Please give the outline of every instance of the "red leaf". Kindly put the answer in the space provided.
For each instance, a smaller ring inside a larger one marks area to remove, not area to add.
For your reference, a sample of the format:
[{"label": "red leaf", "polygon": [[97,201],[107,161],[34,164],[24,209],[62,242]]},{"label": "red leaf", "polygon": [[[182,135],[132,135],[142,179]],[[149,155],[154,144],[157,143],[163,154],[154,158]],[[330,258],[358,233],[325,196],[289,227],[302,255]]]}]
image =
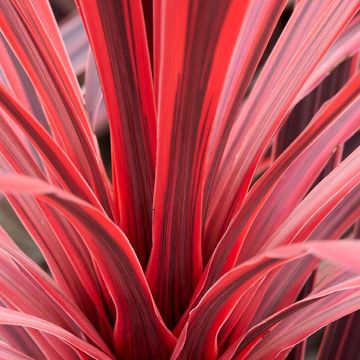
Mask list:
[{"label": "red leaf", "polygon": [[230,58],[248,1],[231,0],[217,1],[184,1],[157,3],[154,8],[162,14],[154,14],[156,20],[161,22],[162,36],[159,48],[154,50],[159,52],[159,59],[155,58],[155,77],[157,60],[159,61],[158,134],[153,222],[153,248],[147,272],[147,277],[156,301],[169,327],[173,327],[190,299],[193,288],[202,271],[201,250],[201,213],[197,201],[204,162],[207,140]]},{"label": "red leaf", "polygon": [[[75,231],[63,217],[49,208],[44,204],[40,204],[32,199],[8,195],[7,197],[19,218],[42,252],[54,277],[65,292],[75,299],[84,313],[95,323],[104,321],[105,316],[101,297],[98,292],[96,274],[88,251]],[[45,176],[18,138],[14,130],[8,125],[7,121],[1,121],[0,126],[0,152],[11,166],[11,168],[0,159],[1,168],[10,172],[14,171],[23,174],[34,176],[45,180]],[[101,315],[96,319],[97,313]]]},{"label": "red leaf", "polygon": [[356,334],[359,334],[360,328],[360,312],[358,311],[335,322],[327,327],[320,348],[318,358],[320,360],[325,360],[330,358],[338,360],[343,359],[356,359],[356,358],[360,352],[360,343],[355,339],[357,338]]},{"label": "red leaf", "polygon": [[289,115],[285,123],[277,135],[273,149],[273,156],[278,157],[302,132],[310,122],[313,117],[323,104],[334,96],[356,72],[352,67],[352,62],[357,61],[356,57],[346,60],[337,67],[309,94],[297,104]]},{"label": "red leaf", "polygon": [[359,184],[360,178],[360,147],[345,160],[311,191],[307,196],[295,209],[282,225],[266,243],[262,248],[267,248],[278,245],[284,245],[293,242],[300,242],[305,241],[312,232],[317,226],[337,204]]},{"label": "red leaf", "polygon": [[354,224],[356,220],[360,218],[360,209],[359,205],[360,193],[360,185],[358,185],[334,208],[318,226],[312,233],[310,238],[315,240],[318,239],[337,239],[341,237],[350,226]]},{"label": "red leaf", "polygon": [[84,353],[96,359],[103,360],[107,360],[114,359],[92,345],[86,342],[82,339],[74,335],[60,327],[49,322],[33,316],[20,312],[0,307],[0,324],[13,325],[26,327],[35,329],[54,336],[73,348],[81,350]]},{"label": "red leaf", "polygon": [[340,63],[345,59],[355,56],[360,49],[360,39],[359,35],[360,27],[360,16],[358,15],[354,17],[354,18],[343,32],[338,38],[333,45],[326,53],[321,61],[315,69],[310,75],[303,87],[296,97],[295,102],[296,103],[310,92]]},{"label": "red leaf", "polygon": [[319,261],[315,259],[306,257],[294,261],[279,268],[274,269],[264,280],[259,282],[257,286],[251,287],[248,292],[237,305],[236,308],[224,325],[222,331],[219,335],[219,342],[222,347],[222,351],[245,334],[251,327],[267,318],[267,317],[289,305],[296,301],[307,280],[318,265]]},{"label": "red leaf", "polygon": [[0,85],[0,103],[3,109],[11,118],[24,131],[31,141],[34,146],[42,156],[43,159],[61,184],[75,194],[87,200],[96,206],[102,208],[89,186],[84,180],[74,165],[64,153],[58,145],[52,138],[32,116],[24,110],[8,92]]},{"label": "red leaf", "polygon": [[[313,138],[314,132],[321,131],[321,135],[307,146],[302,142],[303,136],[291,147],[290,152],[299,144],[304,150],[302,156],[298,156],[288,168],[280,171],[282,176],[267,198],[262,204],[261,208],[244,240],[244,244],[238,259],[238,262],[255,254],[277,229],[283,226],[284,221],[306,194],[331,155],[334,148],[349,138],[359,128],[358,119],[360,115],[360,99],[358,95],[360,90],[360,76],[356,76],[340,93],[329,101],[315,117],[307,131],[311,134],[309,138]],[[337,118],[328,128],[322,128],[328,118]],[[264,189],[264,183],[260,180],[258,186]],[[256,238],[256,245],[252,240]],[[284,197],[284,193],[289,195]],[[281,203],[281,207],[276,206]]]},{"label": "red leaf", "polygon": [[145,28],[140,0],[122,1],[77,0],[79,8],[90,42],[99,74],[110,124],[112,150],[112,170],[116,211],[115,217],[133,245],[133,246],[144,268],[146,264],[151,250],[151,213],[153,193],[156,140],[155,132],[156,128],[155,107],[151,71],[146,39]]},{"label": "red leaf", "polygon": [[309,76],[328,49],[336,39],[359,8],[359,0],[344,1],[340,0],[320,0],[315,2],[310,0],[304,0],[295,9],[293,14],[269,58],[266,62],[258,79],[232,130],[222,163],[211,191],[212,195],[211,207],[208,212],[209,222],[207,232],[218,238],[230,220],[233,213],[241,206],[257,164],[261,156],[266,149],[272,137],[283,121],[297,94]]},{"label": "red leaf", "polygon": [[[102,204],[111,216],[111,204],[106,180],[106,176],[101,160],[98,155],[96,142],[88,122],[77,82],[72,72],[69,62],[65,60],[66,56],[65,50],[61,48],[62,42],[48,4],[45,0],[40,2],[36,10],[31,1],[7,0],[1,0],[0,25],[4,35],[33,83],[45,112],[54,137],[60,146],[68,155],[88,183],[95,191]],[[51,41],[49,35],[53,36]]]},{"label": "red leaf", "polygon": [[[357,118],[353,111],[359,112],[358,97],[360,82],[360,76],[357,76],[335,97],[322,109],[307,129],[283,154],[254,186],[248,195],[243,206],[235,216],[215,250],[197,289],[193,297],[193,306],[197,299],[223,274],[235,264],[259,252],[269,240],[269,236],[278,229],[282,229],[282,223],[303,197],[330,156],[334,147],[350,136],[358,127]],[[177,329],[181,329],[186,313]],[[249,230],[253,230],[253,236],[248,236]],[[286,198],[282,197],[285,192],[289,194]],[[266,220],[270,218],[274,219],[270,223]],[[303,181],[297,181],[301,175]],[[315,194],[322,193],[320,189]],[[327,188],[324,184],[321,189]],[[326,200],[326,196],[320,198]],[[338,175],[341,170],[337,170]],[[278,203],[283,205],[278,207]],[[255,243],[253,239],[258,239]],[[324,217],[328,214],[324,213]]]},{"label": "red leaf", "polygon": [[[212,201],[211,196],[211,189],[217,171],[232,127],[243,105],[243,100],[250,83],[268,42],[282,11],[286,5],[286,1],[280,0],[274,0],[268,1],[257,0],[249,2],[249,8],[245,16],[243,24],[236,42],[231,61],[228,68],[223,89],[221,95],[212,128],[210,141],[208,146],[207,163],[207,177],[204,185],[204,198],[198,201],[204,201],[203,217],[202,221],[205,221],[209,206]],[[206,264],[219,238],[214,232],[214,234],[208,233],[205,228],[203,255]]]},{"label": "red leaf", "polygon": [[134,252],[122,231],[106,216],[96,208],[73,196],[38,180],[23,176],[16,176],[0,175],[0,189],[6,192],[15,193],[26,193],[35,195],[62,212],[75,227],[80,234],[98,269],[99,279],[103,280],[104,284],[103,291],[108,293],[108,305],[115,321],[113,342],[117,353],[121,356],[153,358],[167,358],[174,345],[174,338],[164,325],[157,311],[143,273]]},{"label": "red leaf", "polygon": [[3,358],[9,360],[31,360],[34,359],[17,350],[6,343],[2,341],[0,341],[0,358]]},{"label": "red leaf", "polygon": [[[360,244],[353,241],[344,241],[337,243],[315,242],[274,250],[252,259],[230,271],[224,276],[207,292],[198,305],[190,314],[189,319],[181,334],[171,359],[193,358],[200,359],[215,359],[217,355],[216,339],[218,332],[247,289],[257,281],[261,279],[271,270],[289,262],[309,255],[337,263],[352,269],[360,270],[357,253],[360,249]],[[353,287],[359,290],[360,286],[359,278],[355,278]],[[355,301],[356,308],[360,308],[360,296]],[[353,311],[354,307],[348,307],[347,312]]]},{"label": "red leaf", "polygon": [[[275,314],[253,328],[245,338],[234,344],[221,359],[240,358],[259,359],[270,358],[274,358],[283,353],[304,339],[324,326],[339,318],[360,308],[360,292],[359,290],[360,278],[356,276],[354,279],[325,290],[319,293],[315,293],[310,295],[304,299],[295,303]],[[237,352],[232,353],[235,347]],[[237,343],[240,345],[236,348]]]},{"label": "red leaf", "polygon": [[[13,305],[17,303],[17,308],[30,314],[39,316],[38,311],[43,312],[43,318],[53,322],[58,318],[62,322],[64,322],[63,327],[71,329],[75,333],[83,333],[95,344],[99,346],[104,352],[109,353],[108,347],[104,343],[87,319],[72,302],[69,298],[67,298],[47,274],[28,258],[2,233],[0,239],[0,253],[3,259],[11,260],[25,273],[31,276],[27,278],[24,277],[22,290],[14,290],[15,294],[9,300]],[[13,279],[14,283],[13,288],[16,289],[16,285],[21,287],[20,276],[24,276],[15,266],[13,270],[17,270],[17,276]],[[8,291],[2,286],[2,297],[9,297]],[[2,271],[6,264],[4,260],[0,263]],[[32,282],[34,286],[32,291],[27,291]],[[26,288],[26,281],[30,282]],[[47,313],[45,303],[49,310]],[[32,303],[36,301],[38,305]],[[37,309],[40,304],[41,308]],[[62,312],[63,314],[59,317]]]},{"label": "red leaf", "polygon": [[6,42],[2,35],[0,37],[0,52],[2,55],[0,70],[4,75],[7,81],[4,84],[12,94],[16,95],[18,100],[26,109],[28,111],[33,114],[36,119],[43,125],[45,129],[49,130],[49,126],[35,90],[32,84],[18,60]]},{"label": "red leaf", "polygon": [[9,345],[18,350],[26,354],[30,354],[35,358],[41,360],[46,360],[44,355],[39,348],[35,343],[27,331],[20,327],[12,327],[4,325],[0,325],[0,333],[2,337]]}]

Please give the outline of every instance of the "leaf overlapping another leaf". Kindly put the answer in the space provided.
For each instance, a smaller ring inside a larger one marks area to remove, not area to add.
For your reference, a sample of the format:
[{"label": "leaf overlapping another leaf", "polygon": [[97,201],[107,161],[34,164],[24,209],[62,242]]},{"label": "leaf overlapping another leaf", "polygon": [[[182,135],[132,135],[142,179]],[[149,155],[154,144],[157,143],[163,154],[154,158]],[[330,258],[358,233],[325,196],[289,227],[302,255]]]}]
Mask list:
[{"label": "leaf overlapping another leaf", "polygon": [[[339,359],[359,356],[359,350],[348,334],[359,329],[360,289],[359,245],[360,189],[360,76],[359,72],[360,0],[305,0],[293,2],[282,0],[121,0],[75,0],[78,9],[57,24],[48,0],[0,0],[0,191],[42,253],[48,269],[43,270],[17,247],[4,229],[0,226],[0,359],[132,359],[303,359],[311,334],[326,326],[318,358],[325,359],[333,351]],[[109,131],[111,159],[109,164],[103,159],[95,133]],[[111,167],[110,178],[104,171]]]}]

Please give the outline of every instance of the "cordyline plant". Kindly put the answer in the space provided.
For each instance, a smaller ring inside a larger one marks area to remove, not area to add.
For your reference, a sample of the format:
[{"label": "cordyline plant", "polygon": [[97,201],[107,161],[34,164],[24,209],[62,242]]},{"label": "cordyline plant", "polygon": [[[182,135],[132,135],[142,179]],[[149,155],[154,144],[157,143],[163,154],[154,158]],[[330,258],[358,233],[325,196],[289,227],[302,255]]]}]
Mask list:
[{"label": "cordyline plant", "polygon": [[[325,326],[318,355],[319,359],[354,359],[360,357],[360,255],[360,165],[359,131],[360,123],[360,80],[359,69],[360,31],[359,0],[302,0],[289,5],[283,0],[77,0],[78,15],[62,25],[65,46],[47,0],[0,0],[1,52],[0,188],[42,253],[50,271],[43,270],[17,247],[4,230],[0,228],[0,359],[275,359],[305,359],[306,338]],[[108,118],[111,141],[111,182],[107,176],[93,129]],[[284,10],[292,13],[285,27],[276,27]],[[85,83],[81,90],[76,76],[85,71]],[[80,53],[86,52],[90,48],[87,60]],[[87,33],[81,33],[81,21]]]}]

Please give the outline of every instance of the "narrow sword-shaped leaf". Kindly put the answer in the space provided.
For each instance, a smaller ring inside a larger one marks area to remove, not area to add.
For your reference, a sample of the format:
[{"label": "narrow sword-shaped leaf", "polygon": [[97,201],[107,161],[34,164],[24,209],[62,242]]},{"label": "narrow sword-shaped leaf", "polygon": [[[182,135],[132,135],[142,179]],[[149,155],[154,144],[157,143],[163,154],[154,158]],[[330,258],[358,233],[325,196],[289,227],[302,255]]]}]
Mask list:
[{"label": "narrow sword-shaped leaf", "polygon": [[114,185],[115,217],[133,245],[143,267],[146,266],[152,245],[151,238],[151,223],[156,143],[156,117],[151,70],[146,38],[145,27],[140,0],[124,1],[77,0],[78,5],[89,39],[98,71],[109,119],[111,140],[113,186]]},{"label": "narrow sword-shaped leaf", "polygon": [[80,96],[80,88],[71,65],[71,62],[66,51],[66,48],[61,36],[61,34],[54,15],[52,10],[50,2],[47,0],[29,0],[21,5],[28,11],[28,15],[34,16],[32,10],[36,10],[36,15],[42,24],[42,28],[46,29],[46,32],[51,39],[51,42],[55,49],[57,54],[61,60],[63,66],[72,84],[73,89],[76,91],[78,96]]},{"label": "narrow sword-shaped leaf", "polygon": [[114,358],[107,355],[103,352],[92,345],[86,342],[82,339],[74,335],[60,327],[53,324],[52,323],[33,316],[17,311],[0,307],[0,324],[13,325],[32,328],[55,336],[66,344],[76,349],[78,349],[95,359],[104,360],[109,360]]},{"label": "narrow sword-shaped leaf", "polygon": [[96,206],[101,207],[98,200],[93,192],[73,164],[53,139],[31,115],[25,111],[15,99],[0,84],[0,103],[3,109],[11,118],[27,135],[41,155],[43,159],[55,174],[59,182],[75,194],[87,200]]},{"label": "narrow sword-shaped leaf", "polygon": [[[72,358],[76,356],[76,350],[69,347],[60,340],[55,337],[50,336],[47,334],[42,334],[35,330],[30,328],[25,330],[29,335],[38,348],[40,349],[46,359],[50,357],[56,360],[61,360],[61,354],[69,358]],[[5,298],[1,300],[4,306],[8,309],[15,310],[9,302]]]},{"label": "narrow sword-shaped leaf", "polygon": [[[237,262],[249,258],[250,254],[255,254],[259,249],[261,241],[254,242],[252,237],[248,237],[245,244],[244,240],[251,226],[258,215],[265,212],[271,217],[273,207],[280,201],[285,203],[289,200],[288,204],[292,210],[305,194],[321,169],[326,163],[336,145],[346,139],[358,128],[357,119],[354,114],[359,108],[357,104],[360,81],[360,76],[357,76],[320,112],[312,124],[283,155],[273,165],[251,190],[242,209],[236,214],[214,252],[212,257],[203,275],[197,290],[193,297],[193,301],[223,274],[227,271]],[[289,185],[295,197],[283,198],[282,194],[287,191]],[[176,331],[182,327],[187,315],[184,315]],[[268,200],[273,196],[277,197],[281,198],[274,202]],[[296,181],[300,175],[305,179],[301,182]],[[265,234],[267,229],[271,231],[266,222]],[[279,213],[280,217],[288,213]],[[281,179],[278,174],[284,174]],[[263,240],[268,241],[266,235]],[[242,252],[239,256],[240,249]]]},{"label": "narrow sword-shaped leaf", "polygon": [[33,356],[33,359],[46,360],[44,355],[34,341],[27,332],[23,328],[17,327],[13,327],[5,325],[0,325],[0,332],[1,336],[6,343],[21,352]]},{"label": "narrow sword-shaped leaf", "polygon": [[324,335],[319,352],[318,359],[323,360],[331,358],[335,360],[346,359],[356,359],[356,358],[360,352],[360,345],[356,335],[359,334],[360,328],[360,312],[358,311],[345,317],[328,326]]},{"label": "narrow sword-shaped leaf", "polygon": [[[317,259],[309,258],[302,258],[274,270],[256,287],[252,287],[237,305],[234,311],[224,325],[222,331],[219,335],[219,342],[222,341],[222,350],[223,350],[242,336],[253,326],[271,315],[296,301],[301,290],[312,273],[320,263]],[[283,289],[280,293],[279,289]]]},{"label": "narrow sword-shaped leaf", "polygon": [[[86,313],[93,322],[97,324],[96,313],[102,314],[101,319],[105,319],[103,306],[98,292],[96,276],[89,253],[76,232],[66,221],[63,217],[46,206],[38,203],[33,199],[7,195],[8,200],[28,231],[35,241],[45,258],[52,274],[64,291],[75,299],[84,313]],[[40,179],[45,179],[44,174],[22,144],[14,131],[5,121],[0,121],[0,152],[11,167],[11,169],[1,161],[1,168],[9,172],[13,171],[23,174],[34,176]]]},{"label": "narrow sword-shaped leaf", "polygon": [[[359,288],[359,277],[354,277],[353,279],[329,288],[319,293],[315,293],[310,295],[304,299],[293,304],[270,317],[250,330],[248,334],[240,341],[235,353],[233,353],[236,342],[221,359],[245,358],[254,359],[273,358],[300,342],[305,338],[329,323],[359,308],[360,293]],[[292,327],[292,331],[289,331],[289,323]],[[270,331],[267,330],[275,325]]]},{"label": "narrow sword-shaped leaf", "polygon": [[292,111],[277,135],[273,149],[273,155],[277,157],[287,148],[306,127],[319,109],[325,102],[335,95],[354,74],[352,70],[352,59],[348,59],[341,64],[326,78],[321,83],[321,84],[297,104]]},{"label": "narrow sword-shaped leaf", "polygon": [[[207,155],[207,170],[205,183],[201,185],[204,187],[204,197],[198,200],[204,202],[203,217],[202,222],[205,221],[210,199],[210,189],[216,173],[220,164],[221,157],[226,145],[231,129],[242,106],[244,97],[257,67],[276,24],[287,1],[279,0],[264,1],[258,0],[249,2],[249,8],[245,16],[243,26],[239,34],[229,66],[211,132]],[[215,234],[209,234],[205,232],[203,241],[204,245],[203,252],[205,262],[208,260],[218,240]]]},{"label": "narrow sword-shaped leaf", "polygon": [[293,242],[300,242],[305,241],[321,221],[340,203],[343,198],[359,185],[360,180],[360,176],[358,168],[360,165],[360,147],[345,160],[317,185],[295,209],[282,225],[264,245],[262,249],[271,247],[280,244],[284,245]]},{"label": "narrow sword-shaped leaf", "polygon": [[[238,343],[240,338],[243,338],[248,330],[252,327],[263,321],[267,318],[293,304],[298,296],[303,285],[309,276],[313,271],[319,265],[319,261],[315,259],[302,259],[295,262],[300,263],[300,267],[295,263],[286,264],[286,265],[273,271],[262,284],[267,289],[263,295],[262,301],[258,304],[257,309],[252,309],[250,304],[247,313],[251,320],[243,329],[237,326],[228,340],[227,344]],[[354,272],[342,270],[329,264],[326,268],[327,277],[337,277],[336,282],[331,281],[323,284],[322,290],[339,283],[350,279],[354,276]],[[283,296],[280,295],[278,289],[286,289]],[[319,291],[318,285],[315,285],[314,293]],[[296,284],[299,279],[303,283]],[[242,322],[242,318],[237,320]],[[255,297],[256,293],[252,291]],[[337,275],[340,271],[340,276]],[[343,277],[344,273],[347,276]]]},{"label": "narrow sword-shaped leaf", "polygon": [[76,324],[76,328],[83,332],[86,336],[104,351],[109,353],[109,350],[87,319],[71,301],[70,299],[66,297],[58,287],[48,275],[34,263],[23,254],[12,242],[8,240],[2,235],[0,235],[0,253],[12,259],[23,271],[29,274],[38,288],[46,292],[47,296],[55,302],[61,310],[65,312],[74,322]]},{"label": "narrow sword-shaped leaf", "polygon": [[[31,0],[22,1],[14,0],[9,1],[1,0],[0,24],[1,30],[33,83],[46,114],[53,135],[59,145],[68,155],[90,186],[94,189],[97,196],[109,215],[112,213],[110,196],[106,180],[106,175],[101,160],[98,155],[96,141],[87,119],[78,85],[74,76],[64,62],[65,50],[61,53],[57,44],[61,42],[60,34],[56,37],[57,30],[56,24],[51,23],[52,15],[45,18],[46,10],[49,5],[43,0],[39,3],[39,11],[36,10]],[[54,43],[51,42],[44,26],[46,26],[54,38]]]},{"label": "narrow sword-shaped leaf", "polygon": [[[299,272],[293,272],[285,266],[285,267],[270,277],[267,277],[267,281],[260,285],[268,288],[263,296],[263,301],[258,305],[258,309],[249,305],[246,312],[246,318],[251,320],[253,325],[258,319],[262,320],[267,316],[276,310],[278,310],[292,302],[300,291],[299,284],[301,287],[304,282],[296,283],[303,276],[307,278],[316,262],[305,269],[303,269]],[[321,228],[323,232],[319,238],[321,230],[312,234],[310,238],[317,239],[322,239],[337,238],[354,222],[354,218],[359,210],[357,205],[358,201],[356,187],[339,205],[335,208],[331,217],[329,215],[329,221],[324,220]],[[261,238],[264,233],[269,237],[269,232],[266,232],[267,224],[265,221],[261,232],[254,233],[250,230],[247,236],[248,244],[253,243],[252,239],[257,239],[257,233]],[[231,334],[232,339],[240,334],[243,329],[247,327],[242,315],[242,319],[238,319],[239,323]],[[272,224],[277,224],[273,217],[277,211],[275,207],[274,212],[270,211],[269,220]],[[271,199],[271,196],[268,201],[273,204],[279,203],[279,200]],[[280,293],[275,289],[282,288],[285,290]],[[291,282],[287,285],[283,285],[287,280]],[[254,224],[261,226],[255,219]],[[289,291],[295,294],[289,297]],[[355,123],[357,122],[356,117],[354,117]],[[333,233],[337,231],[338,236]],[[243,260],[239,259],[238,264]],[[328,86],[326,91],[330,91]],[[255,294],[255,290],[250,292]],[[231,342],[231,338],[226,341]],[[285,172],[284,176],[288,177]],[[259,296],[255,297],[259,300]],[[292,195],[295,192],[291,191]]]},{"label": "narrow sword-shaped leaf", "polygon": [[315,69],[310,75],[306,82],[297,96],[294,103],[296,103],[311,91],[339,64],[346,59],[355,55],[360,49],[360,16],[356,15],[347,27],[328,51]]},{"label": "narrow sword-shaped leaf", "polygon": [[[266,215],[273,216],[279,215],[278,220],[286,218],[286,211],[279,213],[278,209],[272,212],[278,202],[283,203],[284,208],[288,205],[287,211],[291,211],[307,192],[322,168],[326,163],[334,148],[350,137],[359,126],[357,121],[358,97],[360,86],[360,76],[357,76],[317,114],[312,123],[286,153],[270,168],[268,172],[255,186],[250,192],[243,209],[238,212],[226,232],[229,236],[242,218],[247,218],[248,206],[252,207],[257,203],[261,204],[258,209],[259,213],[250,221],[255,223],[251,226],[252,236],[246,234],[247,241],[242,244],[242,253],[237,261],[249,257],[248,250],[253,254],[262,241],[267,239],[265,234],[269,235],[272,231],[269,227],[269,223],[264,222]],[[287,185],[291,187],[293,197],[283,198],[281,194],[288,191]],[[259,234],[260,239],[254,244],[252,239],[256,238],[255,234]],[[341,133],[340,128],[343,132],[343,137],[336,139]],[[265,227],[263,232],[259,230],[261,226]],[[348,126],[343,126],[344,119]],[[274,222],[272,229],[277,229]],[[279,178],[279,174],[286,175]],[[303,181],[296,181],[301,177]],[[308,163],[304,168],[304,162]]]},{"label": "narrow sword-shaped leaf", "polygon": [[[2,302],[6,303],[8,308],[22,311],[52,322],[75,334],[77,336],[82,336],[82,334],[69,318],[60,310],[56,306],[54,307],[52,301],[42,289],[37,287],[32,281],[27,278],[26,274],[22,274],[20,270],[16,266],[11,259],[0,254],[0,271],[0,297]],[[46,337],[46,339],[41,339],[37,336],[33,339],[42,343],[46,342],[51,347],[58,349],[54,352],[59,354],[63,351],[64,357],[74,356],[73,351],[69,349],[60,342],[56,338]],[[51,356],[52,350],[45,355]]]},{"label": "narrow sword-shaped leaf", "polygon": [[[333,358],[337,360],[344,358],[356,358],[356,357],[360,350],[356,337],[351,336],[354,334],[358,334],[360,327],[360,311],[357,311],[327,326],[327,327],[323,336],[318,356],[318,360],[324,360],[332,354]],[[360,220],[356,221],[354,228],[354,230],[351,237],[359,242],[360,236]],[[355,194],[356,198],[359,199],[360,194]],[[356,218],[360,219],[360,213]],[[360,193],[360,185],[358,190]]]},{"label": "narrow sword-shaped leaf", "polygon": [[169,327],[173,327],[190,299],[193,288],[202,271],[201,248],[201,218],[197,200],[204,162],[207,140],[230,58],[248,1],[228,0],[218,2],[210,0],[202,1],[184,1],[179,2],[165,1],[154,9],[160,12],[160,18],[162,35],[159,54],[158,138],[153,217],[153,239],[154,243],[147,272],[147,277],[157,303]]},{"label": "narrow sword-shaped leaf", "polygon": [[49,128],[45,115],[33,86],[21,65],[1,34],[0,36],[0,51],[2,55],[0,69],[4,74],[7,80],[8,86],[7,86],[17,98],[22,105],[37,118],[40,123],[47,129]]},{"label": "narrow sword-shaped leaf", "polygon": [[35,359],[17,350],[11,346],[6,343],[7,342],[0,341],[0,358],[11,360],[31,360]]},{"label": "narrow sword-shaped leaf", "polygon": [[[358,96],[360,88],[360,76],[358,75],[357,86],[353,87],[354,94],[358,97],[351,103],[348,106],[338,117],[340,121],[333,127],[329,127],[327,131],[330,141],[326,140],[320,145],[324,153],[317,151],[314,144],[303,152],[309,154],[309,157],[305,156],[295,160],[293,164],[288,168],[285,174],[291,176],[291,179],[280,180],[277,186],[263,204],[261,209],[254,220],[252,225],[244,240],[244,245],[239,256],[238,261],[250,256],[255,253],[262,243],[266,242],[287,217],[287,216],[301,200],[306,194],[330,156],[335,146],[350,137],[360,126],[358,119],[360,118],[360,97]],[[347,121],[349,132],[343,137],[326,149],[327,145],[331,145],[331,140],[335,140],[336,136],[340,134],[339,130],[345,130]],[[290,172],[295,168],[290,168],[295,165],[298,160],[300,160],[297,174]],[[323,118],[328,115],[321,112],[315,120]],[[283,193],[289,193],[290,196],[283,198]],[[281,211],[275,206],[281,203]],[[281,185],[282,182],[286,182],[288,187]],[[306,167],[314,172],[303,170]],[[294,178],[301,179],[301,181],[296,181]],[[320,159],[322,154],[324,154],[324,158]],[[253,239],[257,239],[255,245]],[[281,188],[282,193],[278,192]],[[270,229],[269,223],[272,224]],[[291,194],[288,190],[291,189]],[[344,120],[343,123],[340,119]]]},{"label": "narrow sword-shaped leaf", "polygon": [[350,226],[354,224],[356,220],[360,218],[360,209],[359,205],[360,191],[360,185],[358,185],[340,202],[338,206],[335,207],[317,227],[311,234],[310,238],[315,240],[318,239],[337,239],[341,237]]},{"label": "narrow sword-shaped leaf", "polygon": [[[61,215],[54,211],[45,204],[40,204],[33,199],[7,195],[9,201],[21,221],[38,246],[45,258],[53,276],[64,291],[74,299],[81,309],[91,320],[95,326],[99,323],[101,332],[105,339],[109,329],[108,320],[105,315],[101,297],[99,293],[98,282],[89,252],[77,233]],[[12,168],[0,161],[1,168],[9,172],[15,171],[19,173],[34,176],[44,180],[44,175],[33,160],[6,121],[0,122],[1,132],[0,151]],[[101,324],[105,321],[105,326]]]},{"label": "narrow sword-shaped leaf", "polygon": [[241,206],[259,159],[265,150],[274,134],[284,119],[289,107],[309,75],[320,61],[322,57],[359,8],[360,2],[356,0],[350,1],[337,0],[331,1],[318,1],[304,0],[295,9],[291,18],[264,67],[254,87],[233,128],[218,175],[213,187],[211,207],[209,211],[210,223],[207,230],[214,236],[220,236],[226,225],[230,220],[232,215]]},{"label": "narrow sword-shaped leaf", "polygon": [[[190,358],[205,359],[215,359],[217,355],[217,349],[216,340],[218,332],[236,305],[243,295],[246,289],[267,274],[273,269],[291,261],[308,256],[313,256],[340,264],[353,269],[360,270],[360,268],[357,256],[354,252],[355,247],[360,247],[360,245],[353,241],[343,242],[336,243],[315,243],[315,242],[276,249],[258,256],[239,266],[229,272],[224,276],[207,292],[198,305],[190,314],[189,319],[180,336],[171,359],[186,359]],[[360,299],[357,299],[357,306],[360,307]],[[356,286],[359,290],[359,281]]]},{"label": "narrow sword-shaped leaf", "polygon": [[116,352],[122,356],[151,359],[155,357],[160,359],[167,358],[174,345],[174,337],[164,325],[155,305],[138,260],[125,235],[112,221],[96,208],[68,193],[62,191],[36,179],[23,176],[0,175],[0,189],[5,192],[16,193],[25,193],[32,194],[50,204],[62,212],[78,231],[92,256],[106,287],[102,290],[108,292],[113,307],[115,326],[113,339]]},{"label": "narrow sword-shaped leaf", "polygon": [[[345,230],[349,228],[359,216],[359,210],[358,203],[360,186],[358,185],[353,191],[349,193],[331,213],[324,220],[311,236],[312,239],[317,239],[321,238],[326,239],[333,238],[335,239],[341,236]],[[265,284],[269,286],[263,302],[258,307],[258,309],[253,309],[251,314],[247,315],[252,319],[253,324],[264,319],[265,314],[269,315],[277,309],[281,309],[284,302],[290,304],[292,300],[286,295],[289,289],[294,288],[295,279],[298,279],[300,274],[307,276],[307,275],[311,269],[305,271],[303,270],[295,272],[289,285],[284,284],[284,283],[291,273],[291,269],[289,270],[286,266],[280,270],[276,276],[278,278],[277,282],[268,277]],[[236,326],[238,335],[236,335],[232,331],[232,337],[239,336],[239,331],[241,331],[241,326]],[[280,293],[277,289],[279,288],[286,289]],[[239,319],[240,323],[244,323],[242,319]]]}]

